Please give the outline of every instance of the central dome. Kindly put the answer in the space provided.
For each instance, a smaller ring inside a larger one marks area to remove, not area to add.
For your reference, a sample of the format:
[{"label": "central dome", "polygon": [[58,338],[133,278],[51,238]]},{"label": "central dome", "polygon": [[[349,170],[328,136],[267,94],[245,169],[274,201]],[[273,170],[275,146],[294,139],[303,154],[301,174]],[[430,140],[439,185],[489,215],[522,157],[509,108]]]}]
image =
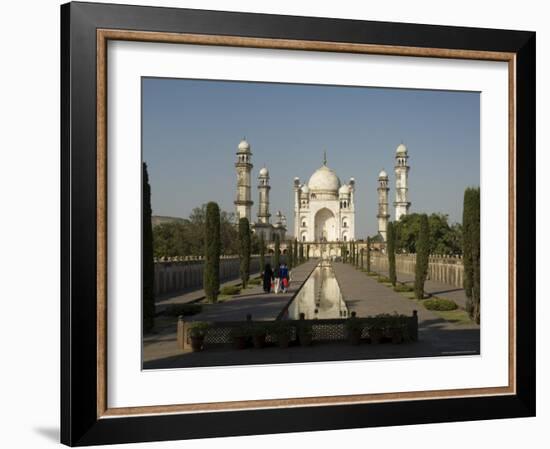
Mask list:
[{"label": "central dome", "polygon": [[340,180],[333,170],[329,168],[324,164],[322,167],[315,171],[309,180],[308,185],[310,191],[322,191],[324,192],[329,191],[337,193],[341,185]]}]

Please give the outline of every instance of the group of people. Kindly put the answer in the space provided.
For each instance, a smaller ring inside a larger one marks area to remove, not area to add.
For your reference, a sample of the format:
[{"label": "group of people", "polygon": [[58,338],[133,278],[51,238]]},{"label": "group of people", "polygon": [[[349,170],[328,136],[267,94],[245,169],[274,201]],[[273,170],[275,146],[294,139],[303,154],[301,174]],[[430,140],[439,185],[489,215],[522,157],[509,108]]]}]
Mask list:
[{"label": "group of people", "polygon": [[283,293],[287,293],[290,282],[290,272],[287,265],[285,263],[281,263],[280,265],[273,270],[272,269],[270,264],[266,264],[264,269],[263,276],[263,288],[265,293],[269,293],[273,290],[274,294],[278,294],[280,290]]}]

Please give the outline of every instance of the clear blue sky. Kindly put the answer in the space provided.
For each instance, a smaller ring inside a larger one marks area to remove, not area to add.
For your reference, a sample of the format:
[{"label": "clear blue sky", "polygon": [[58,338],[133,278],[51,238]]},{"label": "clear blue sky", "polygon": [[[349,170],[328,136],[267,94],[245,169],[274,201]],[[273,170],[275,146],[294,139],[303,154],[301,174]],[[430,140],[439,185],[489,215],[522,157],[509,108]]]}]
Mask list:
[{"label": "clear blue sky", "polygon": [[451,221],[461,221],[463,192],[466,187],[480,185],[480,98],[478,92],[462,92],[220,81],[143,78],[143,159],[149,166],[153,214],[187,217],[193,208],[209,201],[217,201],[223,210],[233,212],[236,178],[234,166],[236,147],[244,135],[252,146],[253,217],[256,218],[258,198],[256,180],[260,168],[265,164],[271,175],[271,213],[281,210],[288,218],[289,229],[293,230],[293,177],[298,176],[304,183],[322,163],[323,151],[327,151],[328,166],[335,170],[343,183],[353,176],[356,180],[356,239],[377,233],[377,174],[384,167],[390,176],[390,205],[392,220],[394,215],[395,179],[393,172],[395,149],[400,142],[405,143],[409,151],[409,198],[412,203],[411,212],[441,212],[449,215]]}]

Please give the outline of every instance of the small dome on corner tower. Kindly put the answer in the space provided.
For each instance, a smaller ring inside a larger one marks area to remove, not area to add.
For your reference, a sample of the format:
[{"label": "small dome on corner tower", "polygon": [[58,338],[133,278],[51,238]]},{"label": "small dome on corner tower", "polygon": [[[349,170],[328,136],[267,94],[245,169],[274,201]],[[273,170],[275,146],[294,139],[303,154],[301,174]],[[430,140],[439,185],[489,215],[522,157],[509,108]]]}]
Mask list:
[{"label": "small dome on corner tower", "polygon": [[407,147],[402,143],[397,147],[396,152],[398,154],[406,154],[407,152]]},{"label": "small dome on corner tower", "polygon": [[238,152],[241,153],[246,153],[250,152],[250,145],[247,140],[243,138],[240,142],[238,146]]}]

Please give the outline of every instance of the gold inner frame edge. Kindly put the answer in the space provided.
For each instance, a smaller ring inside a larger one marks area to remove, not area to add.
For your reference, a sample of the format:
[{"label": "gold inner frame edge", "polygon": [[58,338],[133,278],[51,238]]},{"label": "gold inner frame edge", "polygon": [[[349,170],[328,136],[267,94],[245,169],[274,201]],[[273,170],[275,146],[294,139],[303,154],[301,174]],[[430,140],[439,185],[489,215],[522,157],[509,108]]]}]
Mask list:
[{"label": "gold inner frame edge", "polygon": [[[97,158],[96,162],[97,176],[97,323],[97,418],[108,418],[139,415],[211,412],[238,410],[352,404],[412,400],[511,395],[516,393],[516,309],[516,261],[515,256],[516,202],[516,135],[516,57],[516,53],[455,49],[414,47],[316,41],[244,37],[234,36],[155,32],[109,29],[98,29],[96,33],[97,129]],[[508,386],[461,389],[350,395],[222,402],[107,408],[107,300],[106,293],[107,271],[107,73],[107,44],[109,40],[240,47],[370,54],[399,56],[497,61],[508,62],[509,84],[508,130],[509,136],[508,152],[509,160],[509,240],[509,353]]]}]

